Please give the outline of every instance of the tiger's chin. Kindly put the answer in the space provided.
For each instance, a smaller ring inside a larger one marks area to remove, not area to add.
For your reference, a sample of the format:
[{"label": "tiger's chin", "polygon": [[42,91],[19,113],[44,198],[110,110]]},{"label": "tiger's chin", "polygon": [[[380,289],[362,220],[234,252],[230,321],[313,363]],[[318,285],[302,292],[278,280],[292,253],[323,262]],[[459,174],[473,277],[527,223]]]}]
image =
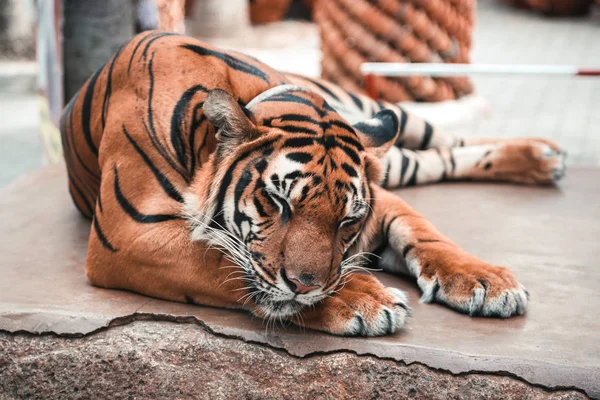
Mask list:
[{"label": "tiger's chin", "polygon": [[258,308],[263,317],[268,318],[288,319],[300,313],[305,308],[315,304],[327,297],[326,295],[309,296],[303,295],[294,295],[290,293],[290,298],[282,298],[278,296],[273,296],[260,290],[258,295],[254,296],[254,302]]},{"label": "tiger's chin", "polygon": [[306,305],[298,302],[294,300],[267,300],[260,303],[257,303],[257,305],[266,318],[271,318],[286,319],[294,316],[301,312],[301,311]]}]

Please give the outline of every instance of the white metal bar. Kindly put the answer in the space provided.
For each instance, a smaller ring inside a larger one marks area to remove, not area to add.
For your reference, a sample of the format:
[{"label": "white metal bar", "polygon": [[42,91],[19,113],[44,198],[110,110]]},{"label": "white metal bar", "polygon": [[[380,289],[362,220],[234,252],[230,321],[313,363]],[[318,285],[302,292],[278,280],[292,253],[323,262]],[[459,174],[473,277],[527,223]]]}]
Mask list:
[{"label": "white metal bar", "polygon": [[[519,65],[509,64],[505,65],[499,64],[455,64],[433,63],[363,63],[361,66],[361,73],[365,75],[374,75],[395,77],[399,76],[422,75],[432,76],[436,77],[441,76],[449,76],[481,74],[524,74],[547,75],[581,75],[579,67],[567,65]],[[585,71],[596,71],[591,69]]]}]

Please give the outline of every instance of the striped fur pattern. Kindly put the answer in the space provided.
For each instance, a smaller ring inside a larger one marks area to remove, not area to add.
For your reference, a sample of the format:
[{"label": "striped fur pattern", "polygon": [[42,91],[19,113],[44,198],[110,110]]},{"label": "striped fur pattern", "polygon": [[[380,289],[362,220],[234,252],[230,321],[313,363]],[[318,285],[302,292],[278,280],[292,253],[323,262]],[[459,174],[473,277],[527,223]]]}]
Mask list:
[{"label": "striped fur pattern", "polygon": [[439,302],[471,315],[508,317],[526,312],[527,294],[508,269],[490,265],[465,253],[388,189],[453,179],[501,180],[524,183],[551,183],[562,175],[564,155],[554,143],[539,139],[498,140],[454,138],[395,105],[373,101],[346,91],[328,82],[279,72],[243,54],[219,50],[190,38],[163,32],[145,32],[123,45],[104,67],[93,75],[66,107],[60,123],[71,196],[80,213],[92,219],[86,266],[87,277],[95,286],[128,290],[173,301],[247,310],[267,320],[267,326],[277,320],[290,320],[298,325],[341,335],[373,336],[394,333],[404,325],[410,310],[404,292],[386,287],[365,271],[372,252],[381,255],[380,265],[389,272],[413,275],[423,292],[423,301]]}]

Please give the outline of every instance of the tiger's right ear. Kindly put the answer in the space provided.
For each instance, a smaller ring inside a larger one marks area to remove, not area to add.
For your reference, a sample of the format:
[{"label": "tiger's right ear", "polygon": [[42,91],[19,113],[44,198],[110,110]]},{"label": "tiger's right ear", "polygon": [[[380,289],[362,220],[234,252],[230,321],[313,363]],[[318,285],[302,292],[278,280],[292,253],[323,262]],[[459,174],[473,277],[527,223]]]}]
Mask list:
[{"label": "tiger's right ear", "polygon": [[250,141],[258,137],[258,131],[255,124],[251,121],[252,116],[251,112],[237,102],[234,97],[225,91],[220,89],[215,89],[210,91],[203,105],[204,114],[210,122],[214,125],[218,142],[228,148],[232,149],[245,142]]},{"label": "tiger's right ear", "polygon": [[370,119],[353,125],[358,136],[367,150],[378,158],[382,158],[393,145],[400,133],[400,124],[397,115],[391,110],[385,109],[380,111]]}]

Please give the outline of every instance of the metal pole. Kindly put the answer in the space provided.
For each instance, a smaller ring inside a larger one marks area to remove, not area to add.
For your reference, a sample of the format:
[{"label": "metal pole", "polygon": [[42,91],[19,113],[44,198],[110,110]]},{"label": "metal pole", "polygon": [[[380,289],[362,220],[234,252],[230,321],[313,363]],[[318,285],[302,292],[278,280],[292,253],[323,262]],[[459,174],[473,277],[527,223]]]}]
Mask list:
[{"label": "metal pole", "polygon": [[360,68],[362,75],[376,75],[381,76],[396,77],[416,75],[424,75],[434,77],[457,76],[480,74],[490,75],[497,74],[522,74],[545,75],[588,76],[600,76],[600,68],[580,68],[576,66],[566,65],[541,65],[489,64],[454,64],[432,63],[363,63]]}]

